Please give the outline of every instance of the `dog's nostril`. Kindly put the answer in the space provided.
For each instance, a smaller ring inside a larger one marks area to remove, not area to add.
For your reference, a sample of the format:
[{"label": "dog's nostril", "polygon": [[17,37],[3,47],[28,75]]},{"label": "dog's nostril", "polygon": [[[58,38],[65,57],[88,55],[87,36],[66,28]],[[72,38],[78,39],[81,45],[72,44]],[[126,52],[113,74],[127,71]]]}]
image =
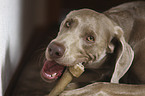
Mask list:
[{"label": "dog's nostril", "polygon": [[60,56],[62,55],[58,52],[56,52],[55,55]]},{"label": "dog's nostril", "polygon": [[55,59],[61,58],[63,56],[65,49],[65,48],[62,44],[55,42],[53,42],[49,44],[48,49],[49,54],[50,58]]},{"label": "dog's nostril", "polygon": [[52,50],[50,47],[48,51],[51,52]]}]

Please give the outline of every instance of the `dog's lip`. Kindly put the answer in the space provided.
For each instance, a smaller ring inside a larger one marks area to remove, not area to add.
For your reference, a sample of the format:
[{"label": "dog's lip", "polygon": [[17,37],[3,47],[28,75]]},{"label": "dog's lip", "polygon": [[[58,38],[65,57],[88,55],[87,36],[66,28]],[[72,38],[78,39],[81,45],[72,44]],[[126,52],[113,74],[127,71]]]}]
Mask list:
[{"label": "dog's lip", "polygon": [[46,81],[51,82],[57,80],[62,74],[65,68],[65,66],[61,65],[60,66],[57,62],[53,61],[50,61],[46,60],[42,68],[41,73],[41,77]]},{"label": "dog's lip", "polygon": [[47,79],[47,78],[44,74],[42,70],[41,69],[41,73],[40,74],[42,79],[47,82],[50,83],[55,81],[57,79]]}]

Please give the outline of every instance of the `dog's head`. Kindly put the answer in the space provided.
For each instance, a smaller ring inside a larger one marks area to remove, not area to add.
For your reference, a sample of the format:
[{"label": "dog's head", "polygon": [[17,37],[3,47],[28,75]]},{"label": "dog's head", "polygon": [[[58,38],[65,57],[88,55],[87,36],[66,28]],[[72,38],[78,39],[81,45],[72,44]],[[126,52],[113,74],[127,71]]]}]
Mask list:
[{"label": "dog's head", "polygon": [[[46,57],[47,59],[42,69],[42,77],[46,79],[52,80],[56,80],[62,73],[63,69],[64,71],[64,66],[72,66],[76,64],[81,63],[86,67],[84,68],[91,68],[95,69],[101,66],[106,59],[107,58],[107,54],[110,54],[114,52],[115,45],[111,42],[114,37],[119,41],[120,41],[121,46],[120,50],[121,50],[118,54],[118,59],[115,63],[119,63],[123,53],[126,43],[123,36],[123,32],[121,28],[119,27],[103,14],[95,12],[95,11],[88,9],[80,9],[82,10],[73,11],[68,14],[63,22],[61,23],[60,30],[57,37],[53,40],[51,41],[46,50]],[[123,72],[118,78],[122,77]],[[128,65],[127,63],[127,69],[130,64]],[[116,79],[116,76],[112,77]],[[127,70],[126,68],[125,71]]]}]

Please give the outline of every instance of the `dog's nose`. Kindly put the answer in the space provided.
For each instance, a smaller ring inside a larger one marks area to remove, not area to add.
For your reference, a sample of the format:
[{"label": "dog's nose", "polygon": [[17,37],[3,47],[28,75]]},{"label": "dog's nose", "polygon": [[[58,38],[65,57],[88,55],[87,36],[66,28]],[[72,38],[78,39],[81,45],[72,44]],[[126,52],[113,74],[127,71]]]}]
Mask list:
[{"label": "dog's nose", "polygon": [[63,56],[65,49],[65,48],[62,44],[55,42],[53,42],[49,44],[48,47],[48,51],[50,58],[55,59],[61,58]]}]

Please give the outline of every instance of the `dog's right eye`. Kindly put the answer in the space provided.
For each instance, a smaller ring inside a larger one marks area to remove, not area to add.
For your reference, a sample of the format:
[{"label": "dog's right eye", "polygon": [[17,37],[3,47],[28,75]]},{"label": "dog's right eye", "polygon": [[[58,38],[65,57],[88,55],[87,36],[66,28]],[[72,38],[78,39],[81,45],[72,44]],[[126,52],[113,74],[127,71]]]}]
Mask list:
[{"label": "dog's right eye", "polygon": [[72,19],[68,21],[66,21],[65,26],[66,28],[70,28],[72,24],[73,20]]},{"label": "dog's right eye", "polygon": [[71,24],[68,20],[65,25],[68,29],[69,28]]},{"label": "dog's right eye", "polygon": [[71,24],[72,23],[68,21],[67,20],[65,24],[66,28],[70,28]]}]

